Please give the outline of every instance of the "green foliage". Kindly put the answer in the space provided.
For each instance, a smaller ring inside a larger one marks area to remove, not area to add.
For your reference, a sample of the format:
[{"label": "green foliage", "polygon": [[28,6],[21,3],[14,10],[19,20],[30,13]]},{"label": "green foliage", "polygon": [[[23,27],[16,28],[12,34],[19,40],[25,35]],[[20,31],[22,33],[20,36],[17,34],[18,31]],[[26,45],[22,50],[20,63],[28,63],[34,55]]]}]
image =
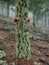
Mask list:
[{"label": "green foliage", "polygon": [[31,0],[30,6],[30,10],[31,10],[35,11],[36,14],[36,11],[40,11],[43,7],[42,8],[42,4],[43,4],[48,1],[49,1],[49,0]]},{"label": "green foliage", "polygon": [[[46,5],[47,2],[49,2],[49,0],[29,0],[31,1],[30,6],[30,11],[34,12],[33,13],[33,26],[35,27],[36,16],[38,18],[41,14],[41,10],[44,9],[43,4]],[[46,8],[47,10],[47,7]]]},{"label": "green foliage", "polygon": [[0,60],[0,64],[3,64],[5,62],[2,60]]},{"label": "green foliage", "polygon": [[2,58],[6,56],[5,52],[1,50],[0,51],[0,58]]},{"label": "green foliage", "polygon": [[3,2],[9,3],[9,6],[10,4],[15,5],[15,0],[0,0],[1,1],[5,1]]}]

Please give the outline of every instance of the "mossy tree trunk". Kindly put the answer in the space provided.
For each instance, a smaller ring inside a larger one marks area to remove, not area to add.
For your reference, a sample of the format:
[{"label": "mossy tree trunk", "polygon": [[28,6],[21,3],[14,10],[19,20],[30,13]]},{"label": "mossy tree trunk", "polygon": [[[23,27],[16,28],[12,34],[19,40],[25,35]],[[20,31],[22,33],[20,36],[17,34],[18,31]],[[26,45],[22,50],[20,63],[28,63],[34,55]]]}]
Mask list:
[{"label": "mossy tree trunk", "polygon": [[20,19],[20,21],[16,22],[16,56],[17,58],[30,59],[31,56],[30,51],[30,44],[29,33],[29,29],[28,22],[26,20],[29,6],[29,0],[15,0],[16,6],[16,17],[19,17]]}]

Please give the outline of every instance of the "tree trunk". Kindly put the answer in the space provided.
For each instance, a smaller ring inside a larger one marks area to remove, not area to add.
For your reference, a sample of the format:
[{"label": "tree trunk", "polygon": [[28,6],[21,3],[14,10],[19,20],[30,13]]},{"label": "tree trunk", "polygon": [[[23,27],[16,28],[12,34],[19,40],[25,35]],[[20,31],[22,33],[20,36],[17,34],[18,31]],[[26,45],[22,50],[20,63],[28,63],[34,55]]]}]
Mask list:
[{"label": "tree trunk", "polygon": [[35,12],[33,12],[33,27],[36,27],[35,22],[36,17],[35,16]]},{"label": "tree trunk", "polygon": [[7,2],[7,19],[9,16],[9,2]]},{"label": "tree trunk", "polygon": [[46,12],[45,14],[45,28],[46,26]]},{"label": "tree trunk", "polygon": [[16,17],[19,17],[20,19],[20,21],[16,23],[16,56],[17,58],[30,59],[31,55],[30,50],[30,44],[29,33],[29,29],[28,22],[26,20],[27,15],[28,11],[28,8],[29,0],[15,0],[16,6]]},{"label": "tree trunk", "polygon": [[2,15],[4,15],[4,2],[1,2],[2,8]]}]

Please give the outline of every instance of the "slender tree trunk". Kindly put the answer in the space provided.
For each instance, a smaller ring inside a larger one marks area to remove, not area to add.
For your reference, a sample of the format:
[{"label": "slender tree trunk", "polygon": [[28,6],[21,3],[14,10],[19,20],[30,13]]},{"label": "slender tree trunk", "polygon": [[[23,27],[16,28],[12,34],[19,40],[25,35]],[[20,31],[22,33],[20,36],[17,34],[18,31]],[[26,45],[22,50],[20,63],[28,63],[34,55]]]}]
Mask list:
[{"label": "slender tree trunk", "polygon": [[35,18],[36,20],[35,16],[35,12],[33,12],[33,27],[36,27],[35,22]]},{"label": "slender tree trunk", "polygon": [[9,2],[7,2],[7,19],[9,16]]},{"label": "slender tree trunk", "polygon": [[46,26],[46,12],[45,14],[45,28]]},{"label": "slender tree trunk", "polygon": [[1,2],[2,8],[2,16],[4,13],[4,4],[5,3]]},{"label": "slender tree trunk", "polygon": [[30,45],[29,32],[28,22],[26,20],[27,15],[28,11],[28,8],[29,0],[15,0],[16,4],[16,17],[19,17],[20,19],[20,21],[16,23],[16,56],[17,58],[30,59],[31,54],[30,53]]}]

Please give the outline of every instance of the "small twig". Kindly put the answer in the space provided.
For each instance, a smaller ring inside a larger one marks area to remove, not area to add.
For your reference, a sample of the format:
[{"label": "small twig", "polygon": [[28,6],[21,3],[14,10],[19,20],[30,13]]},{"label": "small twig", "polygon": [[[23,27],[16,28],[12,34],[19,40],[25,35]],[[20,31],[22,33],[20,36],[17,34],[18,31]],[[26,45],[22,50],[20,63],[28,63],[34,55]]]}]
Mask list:
[{"label": "small twig", "polygon": [[49,62],[44,59],[41,59],[40,57],[39,61],[40,61],[48,65],[49,65]]}]

